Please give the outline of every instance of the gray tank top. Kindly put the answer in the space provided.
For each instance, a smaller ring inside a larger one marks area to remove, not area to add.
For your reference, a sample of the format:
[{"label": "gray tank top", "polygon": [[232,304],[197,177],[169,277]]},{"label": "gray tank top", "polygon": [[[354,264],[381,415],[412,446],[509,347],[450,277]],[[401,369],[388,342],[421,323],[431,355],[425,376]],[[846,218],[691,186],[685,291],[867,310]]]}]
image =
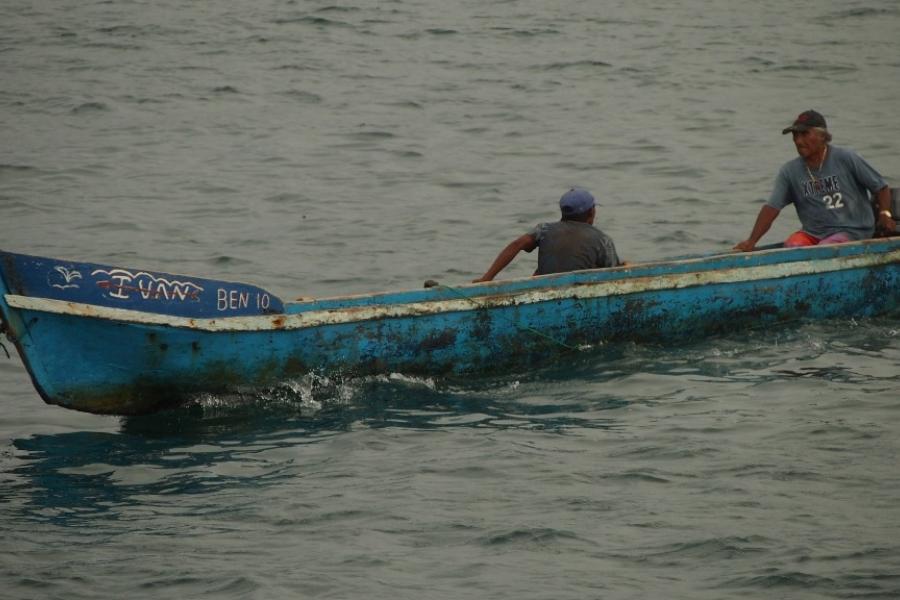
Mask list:
[{"label": "gray tank top", "polygon": [[537,275],[597,268],[613,267],[621,264],[614,245],[611,238],[590,224],[576,221],[558,221],[558,222],[538,224],[531,233],[536,239],[539,250]]}]

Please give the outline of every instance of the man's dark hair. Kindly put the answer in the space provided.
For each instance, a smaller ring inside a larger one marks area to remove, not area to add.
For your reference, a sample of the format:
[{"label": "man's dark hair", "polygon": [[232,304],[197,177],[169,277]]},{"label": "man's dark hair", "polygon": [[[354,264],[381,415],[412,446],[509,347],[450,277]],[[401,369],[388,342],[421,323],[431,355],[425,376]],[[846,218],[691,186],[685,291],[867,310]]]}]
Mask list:
[{"label": "man's dark hair", "polygon": [[587,222],[591,215],[592,209],[585,212],[571,215],[562,214],[561,221],[568,221]]}]

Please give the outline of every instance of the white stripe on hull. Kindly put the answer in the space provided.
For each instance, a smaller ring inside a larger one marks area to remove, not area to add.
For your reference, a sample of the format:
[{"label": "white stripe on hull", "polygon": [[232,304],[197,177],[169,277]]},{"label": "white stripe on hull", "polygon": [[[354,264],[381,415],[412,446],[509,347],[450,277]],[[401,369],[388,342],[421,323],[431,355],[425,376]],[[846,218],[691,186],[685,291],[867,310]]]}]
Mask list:
[{"label": "white stripe on hull", "polygon": [[587,299],[688,288],[698,286],[750,282],[874,267],[900,262],[900,249],[887,252],[757,266],[672,274],[631,277],[610,281],[570,285],[553,288],[475,296],[467,298],[316,310],[293,314],[283,313],[274,315],[213,318],[188,318],[72,302],[7,294],[5,298],[10,307],[18,309],[102,319],[119,322],[165,326],[215,332],[293,330],[335,324],[349,323],[380,319],[440,314],[570,299]]}]

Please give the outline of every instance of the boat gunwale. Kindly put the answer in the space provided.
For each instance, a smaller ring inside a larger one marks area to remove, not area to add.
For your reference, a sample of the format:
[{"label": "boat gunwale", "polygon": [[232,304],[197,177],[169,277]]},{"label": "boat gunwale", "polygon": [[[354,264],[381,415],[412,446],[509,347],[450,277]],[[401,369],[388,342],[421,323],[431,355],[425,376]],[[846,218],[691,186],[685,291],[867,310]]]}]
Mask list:
[{"label": "boat gunwale", "polygon": [[[900,246],[881,252],[858,252],[847,255],[836,253],[827,258],[809,258],[758,265],[740,265],[725,269],[705,269],[665,274],[654,273],[650,263],[640,264],[642,274],[634,274],[635,267],[617,267],[618,273],[628,273],[625,277],[594,279],[581,277],[571,281],[573,273],[539,276],[547,285],[513,289],[506,285],[510,280],[487,285],[471,284],[465,290],[479,289],[482,293],[467,295],[461,289],[451,288],[460,294],[449,299],[422,297],[418,300],[320,308],[306,311],[260,315],[204,318],[178,316],[60,300],[6,294],[4,298],[9,308],[101,319],[121,323],[164,326],[214,332],[294,330],[322,326],[390,318],[400,318],[518,306],[552,301],[589,299],[647,292],[660,292],[712,284],[730,284],[888,265],[900,262]],[[693,259],[701,262],[715,257]],[[496,293],[490,293],[491,287],[496,288]]]},{"label": "boat gunwale", "polygon": [[[751,252],[724,251],[698,255],[690,255],[611,267],[541,275],[525,276],[485,282],[467,282],[451,285],[439,284],[435,287],[325,296],[303,297],[291,301],[282,299],[258,284],[235,280],[213,278],[149,269],[142,270],[166,275],[258,289],[281,301],[284,311],[268,313],[274,317],[292,315],[309,311],[335,310],[378,305],[440,300],[458,297],[460,291],[480,290],[471,297],[491,296],[494,289],[507,288],[509,293],[519,293],[537,289],[546,289],[548,281],[558,280],[557,287],[575,286],[612,281],[642,276],[643,272],[689,269],[693,266],[703,264],[710,265],[704,271],[716,270],[718,261],[774,261],[768,264],[792,263],[818,259],[808,254],[820,254],[831,257],[837,254],[872,254],[871,246],[900,246],[900,236],[886,238],[874,238],[832,245],[795,248],[784,248],[780,243],[762,246]],[[77,264],[114,267],[107,264],[10,252],[0,249],[0,256],[5,255]],[[200,319],[220,319],[215,317],[196,317]],[[0,278],[4,274],[0,268]],[[874,251],[881,254],[885,251]]]}]

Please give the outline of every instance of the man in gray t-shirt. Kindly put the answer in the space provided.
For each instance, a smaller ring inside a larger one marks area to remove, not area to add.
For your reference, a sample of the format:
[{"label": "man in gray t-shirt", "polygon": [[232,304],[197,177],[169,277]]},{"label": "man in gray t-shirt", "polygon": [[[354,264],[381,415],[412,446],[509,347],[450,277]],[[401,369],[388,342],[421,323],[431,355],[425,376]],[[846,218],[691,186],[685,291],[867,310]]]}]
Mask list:
[{"label": "man in gray t-shirt", "polygon": [[[890,210],[890,189],[880,174],[857,153],[849,149],[830,145],[831,138],[824,117],[816,111],[809,110],[800,114],[791,126],[784,129],[783,134],[791,133],[799,157],[784,164],[777,175],[771,196],[760,212],[749,238],[735,246],[736,250],[750,251],[767,231],[782,209],[793,202],[803,229],[789,236],[783,245],[793,247],[853,241],[872,237],[876,224],[881,231],[892,232],[897,228]],[[879,211],[876,219],[869,197],[870,192],[876,199]]]},{"label": "man in gray t-shirt", "polygon": [[622,265],[611,238],[593,226],[596,210],[594,198],[588,191],[580,188],[572,188],[560,198],[561,221],[551,223],[543,223],[513,241],[502,250],[486,273],[473,282],[490,281],[522,251],[530,252],[539,247],[538,267],[534,274],[539,275]]}]

